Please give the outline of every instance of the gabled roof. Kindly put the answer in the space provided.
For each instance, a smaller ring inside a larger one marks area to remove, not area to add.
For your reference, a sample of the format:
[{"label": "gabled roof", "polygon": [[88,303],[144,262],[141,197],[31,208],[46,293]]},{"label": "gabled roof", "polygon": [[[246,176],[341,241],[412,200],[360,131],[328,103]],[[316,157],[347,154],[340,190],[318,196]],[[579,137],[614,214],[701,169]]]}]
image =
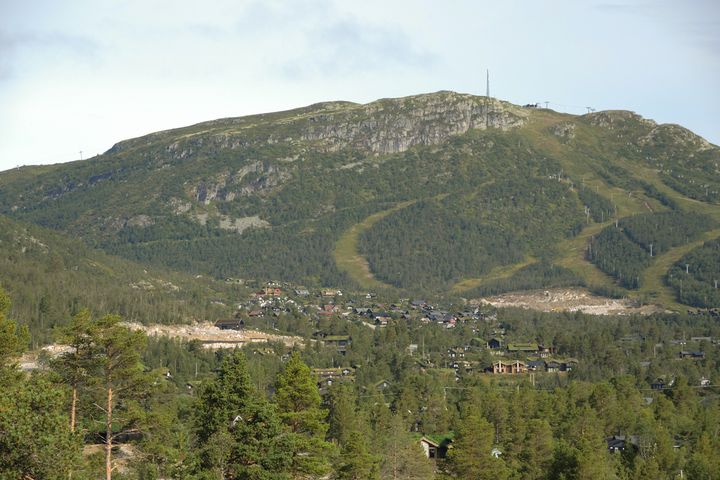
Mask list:
[{"label": "gabled roof", "polygon": [[430,439],[425,436],[423,436],[420,440],[420,442],[426,443],[431,446],[437,448],[441,445],[440,444]]}]

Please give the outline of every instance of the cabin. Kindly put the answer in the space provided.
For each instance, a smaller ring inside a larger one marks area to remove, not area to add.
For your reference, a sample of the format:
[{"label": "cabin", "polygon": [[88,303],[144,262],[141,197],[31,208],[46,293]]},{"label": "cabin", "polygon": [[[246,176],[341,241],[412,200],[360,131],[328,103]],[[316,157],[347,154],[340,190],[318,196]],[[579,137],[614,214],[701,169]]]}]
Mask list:
[{"label": "cabin", "polygon": [[546,371],[551,373],[558,372],[562,371],[562,364],[559,362],[555,360],[550,360],[545,363],[545,365]]},{"label": "cabin", "polygon": [[540,358],[545,358],[549,357],[554,353],[554,349],[553,347],[549,347],[542,345],[538,345],[538,349],[537,353]]},{"label": "cabin", "polygon": [[420,439],[420,444],[423,449],[425,456],[429,459],[443,459],[446,457],[449,445],[451,441],[448,437],[438,442],[425,436]]},{"label": "cabin", "polygon": [[627,448],[634,447],[638,447],[639,443],[638,437],[634,435],[631,436],[617,435],[606,438],[606,442],[607,446],[609,452],[613,453],[624,452]]},{"label": "cabin", "polygon": [[459,347],[454,347],[456,348],[449,348],[447,352],[449,357],[452,358],[464,358],[465,356],[465,351],[463,348]]},{"label": "cabin", "polygon": [[502,340],[497,338],[491,338],[487,343],[487,348],[490,349],[494,350],[501,349],[503,344]]},{"label": "cabin", "polygon": [[546,362],[543,360],[527,360],[526,364],[528,371],[539,371],[541,372],[546,370]]},{"label": "cabin", "polygon": [[391,385],[392,384],[388,381],[383,379],[384,380],[378,381],[380,382],[375,383],[374,387],[379,390],[384,390],[390,387]]},{"label": "cabin", "polygon": [[704,359],[705,358],[705,354],[704,352],[694,351],[680,351],[678,356],[682,359],[687,358],[698,360]]},{"label": "cabin", "polygon": [[664,390],[673,386],[674,382],[674,380],[669,381],[671,382],[666,382],[663,378],[659,378],[655,381],[650,384],[651,389],[656,390]]},{"label": "cabin", "polygon": [[335,347],[338,353],[345,355],[348,347],[351,343],[351,337],[348,335],[328,335],[323,338],[323,341],[326,345]]},{"label": "cabin", "polygon": [[378,312],[380,313],[374,315],[374,321],[375,325],[383,327],[383,326],[387,326],[389,320],[391,320],[391,316],[388,313],[384,312]]},{"label": "cabin", "polygon": [[355,370],[350,367],[345,367],[341,368],[336,368],[314,369],[313,371],[318,379],[317,384],[322,394],[326,392],[327,388],[331,387],[335,383],[340,383],[353,382]]},{"label": "cabin", "polygon": [[410,303],[410,306],[415,309],[423,308],[426,304],[425,300],[417,299],[416,300],[412,300]]},{"label": "cabin", "polygon": [[236,318],[237,319],[224,320],[220,320],[215,323],[215,327],[216,327],[222,330],[243,330],[245,324],[242,319]]},{"label": "cabin", "polygon": [[527,365],[521,361],[517,360],[515,361],[500,361],[493,363],[492,372],[494,374],[518,374],[527,372]]}]

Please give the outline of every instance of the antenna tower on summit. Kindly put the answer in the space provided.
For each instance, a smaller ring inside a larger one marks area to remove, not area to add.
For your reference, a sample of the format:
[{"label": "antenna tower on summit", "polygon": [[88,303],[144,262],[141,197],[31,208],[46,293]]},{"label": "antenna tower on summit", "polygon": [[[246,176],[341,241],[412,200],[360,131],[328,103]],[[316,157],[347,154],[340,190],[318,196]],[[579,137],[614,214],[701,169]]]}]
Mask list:
[{"label": "antenna tower on summit", "polygon": [[489,69],[487,69],[486,72],[486,96],[489,100],[490,94],[490,84],[489,73]]},{"label": "antenna tower on summit", "polygon": [[490,94],[490,84],[489,69],[487,69],[486,72],[486,98],[485,103],[486,103],[485,107],[486,113],[486,129],[489,129],[489,122]]}]

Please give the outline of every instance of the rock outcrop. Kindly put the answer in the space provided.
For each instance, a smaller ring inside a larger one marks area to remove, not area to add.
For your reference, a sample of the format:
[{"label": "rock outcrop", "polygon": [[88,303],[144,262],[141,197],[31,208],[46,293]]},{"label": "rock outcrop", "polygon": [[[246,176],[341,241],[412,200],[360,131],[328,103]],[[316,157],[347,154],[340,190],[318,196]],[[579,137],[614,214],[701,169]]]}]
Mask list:
[{"label": "rock outcrop", "polygon": [[462,134],[471,129],[497,128],[504,130],[524,125],[528,113],[513,105],[493,99],[449,92],[431,94],[388,100],[382,100],[335,113],[329,112],[308,117],[308,125],[301,134],[301,140],[320,141],[330,151],[352,148],[375,154],[389,154],[402,152],[416,145],[434,145],[446,141],[450,136]]}]

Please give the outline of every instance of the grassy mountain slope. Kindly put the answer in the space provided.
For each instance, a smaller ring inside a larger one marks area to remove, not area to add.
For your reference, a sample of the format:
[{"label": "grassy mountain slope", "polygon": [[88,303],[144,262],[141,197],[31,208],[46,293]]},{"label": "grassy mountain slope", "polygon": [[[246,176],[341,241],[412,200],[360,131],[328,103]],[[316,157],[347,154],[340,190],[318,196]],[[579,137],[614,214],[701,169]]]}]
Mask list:
[{"label": "grassy mountain slope", "polygon": [[651,268],[652,276],[632,291],[588,261],[588,244],[600,231],[631,215],[694,212],[708,216],[696,234],[704,239],[720,220],[720,150],[679,126],[658,125],[629,112],[611,111],[574,116],[543,109],[523,108],[499,101],[447,91],[361,105],[344,102],[325,103],[285,112],[213,121],[121,142],[99,157],[70,164],[16,169],[0,174],[0,211],[14,217],[77,235],[93,246],[147,264],[218,276],[285,279],[301,283],[373,289],[394,288],[415,292],[472,294],[484,291],[577,284],[622,294],[646,294],[647,285],[664,285],[661,259],[685,245],[672,244],[641,266],[636,278]]}]

